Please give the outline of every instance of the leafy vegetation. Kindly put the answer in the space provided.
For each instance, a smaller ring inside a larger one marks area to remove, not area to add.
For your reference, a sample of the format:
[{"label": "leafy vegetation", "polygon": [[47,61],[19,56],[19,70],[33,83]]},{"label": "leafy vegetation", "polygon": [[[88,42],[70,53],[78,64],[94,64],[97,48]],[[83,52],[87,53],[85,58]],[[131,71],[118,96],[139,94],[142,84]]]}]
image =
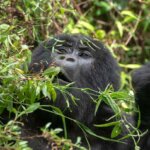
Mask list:
[{"label": "leafy vegetation", "polygon": [[[1,0],[0,11],[0,114],[5,118],[2,114],[7,110],[8,114],[14,114],[14,118],[4,125],[1,121],[0,128],[0,148],[3,147],[6,149],[30,150],[26,141],[20,138],[19,118],[26,114],[31,113],[37,109],[45,109],[45,106],[40,105],[39,100],[43,95],[55,101],[57,96],[55,90],[60,90],[64,95],[68,95],[67,89],[70,88],[70,85],[65,86],[61,86],[53,83],[54,77],[59,73],[59,68],[52,68],[47,70],[41,74],[36,76],[32,76],[28,74],[28,65],[31,59],[31,51],[42,41],[56,34],[63,33],[81,33],[98,39],[104,42],[119,62],[122,69],[122,85],[120,91],[114,93],[110,86],[103,92],[95,93],[99,95],[97,100],[93,100],[95,103],[95,114],[102,100],[112,107],[118,118],[118,121],[109,124],[95,125],[95,126],[100,127],[115,126],[111,134],[112,139],[108,139],[104,137],[98,137],[107,140],[112,140],[120,134],[121,130],[120,125],[125,119],[120,115],[123,110],[129,113],[137,111],[134,107],[134,102],[130,80],[129,72],[144,63],[150,60],[150,19],[149,21],[150,0],[133,0],[129,1],[113,0],[91,0],[79,1],[61,0],[57,1],[41,0],[20,0]],[[54,110],[49,113],[54,113],[61,116],[64,126],[64,138],[61,138],[57,135],[62,129],[49,129],[50,123],[48,124],[42,129],[44,137],[52,139],[52,143],[58,147],[61,146],[62,149],[71,149],[74,147],[85,149],[79,145],[82,139],[78,138],[76,144],[67,139],[67,131],[65,125],[65,118],[66,118],[60,110],[51,106]],[[81,123],[71,118],[67,118],[78,124],[85,134],[88,133],[93,136],[98,136]],[[135,141],[133,134],[137,134],[140,138],[141,134],[136,127],[132,127],[126,120],[126,125],[127,125],[134,129],[134,133],[131,133],[125,137],[132,136],[135,143],[135,149],[138,149],[138,141]],[[89,89],[81,89],[83,92],[92,93]],[[77,99],[71,95],[72,99],[75,104]],[[66,100],[69,108],[69,101]],[[118,139],[119,143],[122,139]]]}]

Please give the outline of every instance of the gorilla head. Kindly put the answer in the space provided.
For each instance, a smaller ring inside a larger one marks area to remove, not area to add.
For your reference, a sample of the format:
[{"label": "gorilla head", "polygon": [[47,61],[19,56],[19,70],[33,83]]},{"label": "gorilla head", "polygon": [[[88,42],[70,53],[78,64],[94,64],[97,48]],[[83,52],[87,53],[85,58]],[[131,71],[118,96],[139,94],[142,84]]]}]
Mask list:
[{"label": "gorilla head", "polygon": [[31,72],[39,72],[44,70],[52,65],[58,66],[61,67],[61,74],[57,77],[66,82],[75,82],[75,86],[84,88],[83,87],[87,88],[88,87],[94,89],[99,89],[104,90],[108,84],[114,85],[113,86],[116,91],[119,87],[120,78],[119,75],[119,70],[118,66],[116,62],[110,53],[103,44],[98,41],[82,35],[78,35],[74,34],[76,35],[59,35],[50,40],[43,43],[33,52],[32,61],[30,66],[29,69]]}]

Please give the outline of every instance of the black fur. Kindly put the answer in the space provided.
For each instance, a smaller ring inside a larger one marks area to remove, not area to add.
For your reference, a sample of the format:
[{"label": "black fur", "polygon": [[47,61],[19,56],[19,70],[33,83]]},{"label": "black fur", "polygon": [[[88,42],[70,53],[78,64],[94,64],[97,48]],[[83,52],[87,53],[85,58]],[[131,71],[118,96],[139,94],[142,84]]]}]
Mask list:
[{"label": "black fur", "polygon": [[[135,98],[137,106],[138,107],[139,107],[141,118],[140,130],[144,132],[145,131],[150,129],[150,62],[134,72],[132,76],[133,82],[132,80],[133,87],[135,91]],[[150,148],[150,133],[149,130],[145,137],[144,136],[140,142],[140,144],[141,150],[149,150]],[[138,116],[136,116],[136,123],[138,120]]]}]

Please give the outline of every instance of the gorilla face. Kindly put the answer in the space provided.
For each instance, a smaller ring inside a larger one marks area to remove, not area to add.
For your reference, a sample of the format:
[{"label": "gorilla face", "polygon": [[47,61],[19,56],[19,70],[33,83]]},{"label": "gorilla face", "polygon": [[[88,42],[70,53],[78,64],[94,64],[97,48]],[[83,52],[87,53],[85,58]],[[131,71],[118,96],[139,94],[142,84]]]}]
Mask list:
[{"label": "gorilla face", "polygon": [[68,41],[59,46],[60,45],[56,45],[55,50],[52,54],[52,61],[55,65],[60,67],[61,69],[61,71],[59,75],[58,74],[58,79],[60,79],[66,82],[77,82],[78,80],[77,76],[78,77],[81,76],[82,71],[84,70],[84,74],[85,72],[86,74],[90,71],[90,67],[93,65],[94,61],[94,59],[92,53],[91,53],[86,45],[82,45],[79,40],[75,40],[73,41]]},{"label": "gorilla face", "polygon": [[53,65],[58,66],[62,69],[58,76],[58,80],[60,84],[68,83],[73,82],[75,83],[75,87],[84,88],[91,88],[95,90],[100,89],[105,89],[108,84],[112,84],[114,88],[114,89],[118,89],[119,85],[119,69],[116,62],[115,61],[108,50],[100,42],[84,36],[74,34],[76,35],[60,35],[55,37],[49,41],[45,42],[42,44],[33,52],[32,61],[30,65],[29,70],[32,72],[39,72],[44,70]]}]

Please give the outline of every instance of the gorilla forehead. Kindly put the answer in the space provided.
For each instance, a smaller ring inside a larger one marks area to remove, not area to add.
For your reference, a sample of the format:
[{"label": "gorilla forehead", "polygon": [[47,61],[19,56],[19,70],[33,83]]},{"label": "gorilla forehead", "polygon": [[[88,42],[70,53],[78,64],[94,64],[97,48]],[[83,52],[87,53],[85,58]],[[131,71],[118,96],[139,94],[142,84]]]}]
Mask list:
[{"label": "gorilla forehead", "polygon": [[60,34],[62,35],[58,35],[54,37],[47,43],[50,47],[65,46],[78,49],[81,50],[86,50],[84,49],[92,51],[92,53],[97,55],[99,52],[102,56],[102,53],[108,52],[107,51],[105,47],[102,43],[95,39],[93,39],[84,35],[78,34],[70,34],[72,35],[64,34]]},{"label": "gorilla forehead", "polygon": [[53,38],[55,39],[56,38],[57,39],[67,41],[71,43],[72,42],[76,42],[76,43],[81,41],[82,40],[86,39],[91,40],[91,38],[78,34],[74,34],[70,35],[66,34],[60,34],[62,35],[58,35]]}]

